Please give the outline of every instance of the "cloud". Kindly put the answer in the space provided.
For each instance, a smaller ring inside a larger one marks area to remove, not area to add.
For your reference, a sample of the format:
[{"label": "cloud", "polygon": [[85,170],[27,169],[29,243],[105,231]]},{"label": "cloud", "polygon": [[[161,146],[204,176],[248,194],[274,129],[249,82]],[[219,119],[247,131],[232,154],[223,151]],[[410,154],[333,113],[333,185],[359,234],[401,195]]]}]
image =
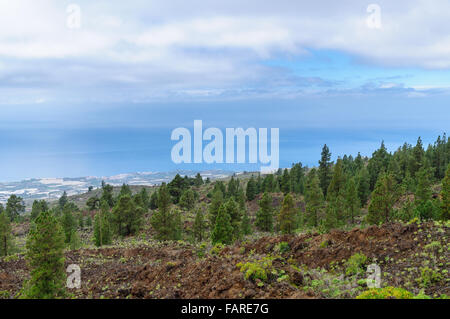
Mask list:
[{"label": "cloud", "polygon": [[[172,96],[218,96],[235,92],[303,93],[322,92],[338,85],[335,81],[322,77],[307,75],[295,76],[289,70],[268,66],[261,63],[273,58],[289,59],[308,55],[311,50],[335,50],[352,56],[359,63],[385,67],[411,67],[423,69],[440,69],[447,71],[450,67],[450,23],[448,19],[450,3],[445,0],[378,1],[381,11],[381,29],[372,29],[367,26],[367,6],[358,1],[331,1],[310,3],[293,1],[245,1],[210,2],[206,1],[131,1],[126,3],[105,1],[76,1],[81,9],[81,29],[67,28],[67,2],[14,0],[0,0],[0,84],[0,92],[7,96],[13,96],[17,87],[34,96],[30,97],[34,100],[67,98],[65,99],[136,100]],[[380,85],[381,90],[402,85],[397,80]]]}]

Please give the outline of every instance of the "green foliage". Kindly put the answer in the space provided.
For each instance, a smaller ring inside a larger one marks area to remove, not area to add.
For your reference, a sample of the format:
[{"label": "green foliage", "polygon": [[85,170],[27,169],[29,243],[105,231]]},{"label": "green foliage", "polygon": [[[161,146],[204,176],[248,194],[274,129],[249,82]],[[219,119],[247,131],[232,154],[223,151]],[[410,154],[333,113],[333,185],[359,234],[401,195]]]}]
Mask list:
[{"label": "green foliage", "polygon": [[253,280],[251,281],[261,280],[262,282],[266,282],[270,280],[273,275],[274,269],[272,265],[273,257],[268,256],[259,260],[253,261],[255,262],[238,263],[237,266],[244,275],[245,280]]},{"label": "green foliage", "polygon": [[4,210],[0,215],[0,257],[5,256],[6,256],[11,253],[12,243],[12,237],[10,221]]},{"label": "green foliage", "polygon": [[305,167],[302,166],[302,163],[295,163],[297,164],[293,164],[290,173],[291,183],[290,181],[291,187],[291,191],[298,194],[304,194],[305,188]]},{"label": "green foliage", "polygon": [[410,200],[407,200],[403,205],[396,213],[396,218],[404,222],[407,222],[411,220],[415,217],[415,207],[414,203]]},{"label": "green foliage", "polygon": [[63,209],[66,205],[68,202],[68,197],[66,191],[64,191],[62,195],[59,199],[58,202],[60,209]]},{"label": "green foliage", "polygon": [[206,227],[206,223],[205,218],[203,213],[199,208],[196,213],[193,226],[193,232],[194,238],[198,241],[202,241],[205,237]]},{"label": "green foliage", "polygon": [[195,202],[195,196],[193,190],[189,188],[182,193],[179,203],[180,207],[184,208],[187,210],[191,210],[194,208]]},{"label": "green foliage", "polygon": [[157,233],[157,239],[162,240],[175,240],[179,233],[179,228],[177,224],[178,218],[175,212],[170,210],[171,201],[170,194],[167,186],[164,182],[159,189],[158,196],[158,210],[152,215],[151,220],[152,227],[154,228]]},{"label": "green foliage", "polygon": [[158,192],[156,191],[154,191],[151,196],[150,201],[150,205],[149,203],[150,209],[154,210],[158,208]]},{"label": "green foliage", "polygon": [[63,209],[63,213],[61,219],[61,224],[64,231],[65,237],[65,243],[68,244],[71,242],[72,236],[74,236],[77,227],[77,223],[75,219],[71,210],[70,206],[66,204]]},{"label": "green foliage", "polygon": [[441,210],[441,219],[444,220],[449,220],[450,218],[450,165],[448,165],[445,175],[445,176],[442,182],[442,188],[441,195],[442,199]]},{"label": "green foliage", "polygon": [[204,184],[203,178],[201,177],[200,173],[196,173],[198,174],[196,175],[194,185],[198,187]]},{"label": "green foliage", "polygon": [[221,190],[216,189],[213,193],[212,199],[209,208],[209,216],[210,224],[213,228],[214,227],[219,210],[223,203],[223,194]]},{"label": "green foliage", "polygon": [[42,212],[44,211],[48,211],[49,209],[47,202],[44,200],[34,200],[32,206],[31,214],[30,215],[30,219],[33,220]]},{"label": "green foliage", "polygon": [[178,203],[182,194],[184,190],[188,188],[189,185],[187,184],[186,180],[182,178],[179,174],[176,174],[172,181],[167,184],[167,185],[169,192],[173,199],[173,201],[176,205]]},{"label": "green foliage", "polygon": [[288,243],[286,242],[281,242],[277,244],[274,249],[276,253],[283,254],[289,251],[290,251],[290,247]]},{"label": "green foliage", "polygon": [[102,181],[102,195],[100,199],[100,201],[105,201],[107,202],[109,207],[112,208],[114,207],[115,203],[115,201],[113,195],[113,187],[110,185],[103,182],[105,181]]},{"label": "green foliage", "polygon": [[105,245],[111,244],[112,240],[112,232],[111,228],[110,221],[112,217],[110,216],[109,207],[106,201],[101,201],[101,208],[100,212],[95,215],[94,222],[94,241],[95,245],[99,247]]},{"label": "green foliage", "polygon": [[214,228],[211,234],[212,243],[214,244],[218,243],[227,244],[231,244],[233,239],[233,228],[230,215],[229,214],[226,206],[222,205],[219,209],[216,220]]},{"label": "green foliage", "polygon": [[241,227],[241,231],[242,235],[250,235],[252,232],[252,228],[249,215],[247,210],[243,210],[241,214],[242,214]]},{"label": "green foliage", "polygon": [[65,296],[65,280],[66,276],[64,266],[64,234],[60,225],[56,219],[50,212],[42,212],[36,219],[29,233],[26,245],[27,250],[26,257],[30,270],[30,280],[25,283],[22,293],[22,298],[43,299],[56,298]]},{"label": "green foliage", "polygon": [[327,192],[330,182],[332,178],[332,162],[330,161],[331,157],[331,153],[329,150],[328,146],[325,144],[322,149],[321,158],[319,162],[318,176],[320,181],[320,186],[325,197],[327,196]]},{"label": "green foliage", "polygon": [[364,273],[365,271],[364,267],[366,263],[367,259],[367,258],[364,254],[356,253],[349,258],[345,264],[346,268],[345,273],[346,271],[346,275],[354,275]]},{"label": "green foliage", "polygon": [[440,274],[438,269],[434,269],[427,266],[420,268],[420,277],[416,279],[420,286],[424,288],[427,288],[430,284],[441,281],[443,279],[443,275],[441,273]]},{"label": "green foliage", "polygon": [[211,249],[210,253],[214,255],[219,255],[224,248],[225,246],[221,243],[216,243]]},{"label": "green foliage", "polygon": [[224,205],[227,213],[230,218],[230,220],[232,228],[232,233],[233,239],[237,239],[241,237],[241,231],[242,213],[240,209],[238,204],[236,202],[232,196]]},{"label": "green foliage", "polygon": [[93,211],[98,209],[100,204],[100,200],[96,197],[91,197],[87,200],[86,205],[89,211]]},{"label": "green foliage", "polygon": [[128,184],[123,183],[123,185],[122,185],[118,196],[119,198],[123,196],[127,196],[132,197],[132,193],[131,189]]},{"label": "green foliage", "polygon": [[308,226],[317,227],[319,223],[320,214],[323,208],[324,203],[324,199],[318,176],[316,170],[312,169],[309,173],[307,177],[306,186],[305,196],[306,208],[306,221]]},{"label": "green foliage", "polygon": [[393,211],[394,206],[400,195],[399,190],[396,183],[394,178],[390,174],[383,173],[378,180],[374,189],[368,211],[367,219],[368,223],[373,224],[378,224],[383,222],[387,222],[393,217],[394,209]]},{"label": "green foliage", "polygon": [[247,200],[252,201],[255,197],[257,192],[256,188],[256,184],[255,180],[253,176],[251,176],[251,177],[247,184],[246,190],[246,194]]},{"label": "green foliage", "polygon": [[6,214],[10,219],[10,221],[13,221],[17,219],[20,215],[21,214],[25,212],[25,205],[23,199],[13,194],[9,197],[7,202],[6,205],[6,211],[5,209]]},{"label": "green foliage", "polygon": [[369,197],[370,193],[370,178],[369,173],[366,167],[364,167],[358,172],[357,177],[357,188],[358,196],[360,200],[361,206],[365,206]]},{"label": "green foliage", "polygon": [[373,288],[365,291],[355,298],[360,299],[393,299],[391,298],[398,299],[411,299],[413,298],[413,294],[406,290],[402,288],[397,288],[389,286],[388,287],[380,288]]},{"label": "green foliage", "polygon": [[122,236],[126,236],[131,234],[135,234],[139,230],[142,223],[142,217],[144,213],[144,209],[137,206],[132,198],[128,195],[124,195],[119,197],[117,204],[114,207],[112,211],[112,220],[118,235]]},{"label": "green foliage", "polygon": [[280,231],[284,234],[291,234],[294,232],[296,219],[296,210],[292,196],[288,193],[284,198],[282,206],[278,216],[278,227]]},{"label": "green foliage", "polygon": [[288,194],[290,192],[291,188],[291,181],[289,173],[290,172],[286,169],[284,169],[283,174],[281,178],[280,185],[280,189],[284,194]]},{"label": "green foliage", "polygon": [[262,231],[266,231],[270,232],[273,231],[273,219],[272,198],[267,191],[265,192],[262,197],[262,198],[259,202],[260,209],[257,211],[255,224],[258,229]]},{"label": "green foliage", "polygon": [[378,179],[379,179],[379,175],[383,172],[386,172],[389,164],[390,156],[385,146],[384,141],[382,141],[380,148],[373,153],[368,163],[367,168],[369,174],[370,182],[370,189],[373,190]]},{"label": "green foliage", "polygon": [[344,206],[345,210],[345,214],[347,218],[353,225],[355,221],[355,217],[359,216],[360,212],[360,200],[358,197],[357,186],[354,178],[350,178],[349,180],[348,178],[347,184],[345,190],[345,196],[344,194],[345,201]]}]

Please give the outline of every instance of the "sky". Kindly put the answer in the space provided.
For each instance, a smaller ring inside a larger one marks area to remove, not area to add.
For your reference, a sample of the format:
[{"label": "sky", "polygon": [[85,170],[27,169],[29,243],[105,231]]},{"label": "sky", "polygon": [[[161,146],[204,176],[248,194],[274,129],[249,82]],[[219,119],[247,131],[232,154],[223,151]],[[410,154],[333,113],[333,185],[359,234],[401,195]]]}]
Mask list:
[{"label": "sky", "polygon": [[450,121],[450,2],[446,0],[374,1],[170,1],[92,1],[0,0],[0,182],[42,177],[107,176],[125,172],[188,169],[198,170],[211,169],[251,170],[259,168],[251,164],[174,164],[169,154],[175,142],[170,140],[171,131],[179,126],[193,130],[193,120],[203,120],[203,127],[232,128],[280,128],[280,165],[285,168],[298,161],[310,166],[317,165],[323,143],[329,145],[334,159],[345,154],[361,154],[370,156],[383,139],[391,152],[405,142],[414,144],[419,135],[427,145],[448,130]]}]

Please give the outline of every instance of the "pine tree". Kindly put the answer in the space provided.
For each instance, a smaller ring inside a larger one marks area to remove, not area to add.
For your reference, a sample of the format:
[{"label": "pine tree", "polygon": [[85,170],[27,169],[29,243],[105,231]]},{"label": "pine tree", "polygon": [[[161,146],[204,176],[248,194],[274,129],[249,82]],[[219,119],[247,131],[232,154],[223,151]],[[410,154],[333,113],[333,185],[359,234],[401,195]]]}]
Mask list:
[{"label": "pine tree", "polygon": [[417,172],[423,167],[424,163],[425,151],[424,152],[422,141],[420,137],[419,137],[415,146],[412,151],[412,156],[409,165],[409,171],[412,177],[415,177]]},{"label": "pine tree", "polygon": [[333,198],[343,194],[346,182],[346,176],[344,172],[343,165],[343,161],[340,159],[338,159],[333,169],[332,179],[331,179],[327,192],[327,200],[331,200]]},{"label": "pine tree", "polygon": [[140,206],[146,211],[147,211],[150,205],[150,198],[146,188],[144,186],[138,194],[141,205]]},{"label": "pine tree", "polygon": [[358,216],[359,216],[360,210],[360,200],[358,196],[357,188],[356,183],[354,178],[350,178],[347,182],[347,183],[345,191],[345,204],[344,204],[347,217],[349,218],[351,223],[354,224],[354,218]]},{"label": "pine tree", "polygon": [[173,198],[173,203],[178,204],[180,197],[183,192],[188,186],[186,182],[186,179],[182,178],[179,174],[176,174],[172,181],[167,184],[168,189],[170,194]]},{"label": "pine tree", "polygon": [[205,237],[206,223],[203,212],[199,209],[196,213],[193,226],[193,232],[194,238],[198,241],[202,241]]},{"label": "pine tree", "polygon": [[312,169],[307,177],[306,189],[305,194],[306,210],[306,214],[307,224],[310,226],[317,227],[319,223],[319,214],[323,207],[324,203],[324,197],[320,185],[320,181],[318,177],[315,169]]},{"label": "pine tree", "polygon": [[373,153],[368,163],[367,169],[368,169],[370,181],[370,190],[373,190],[377,181],[378,177],[382,172],[386,172],[387,170],[390,158],[390,154],[388,153],[384,143],[384,141],[382,141],[380,148]]},{"label": "pine tree", "polygon": [[284,234],[291,234],[294,232],[295,226],[296,210],[294,204],[293,198],[290,194],[286,194],[288,195],[285,195],[281,209],[279,213],[278,220],[278,227],[280,231]]},{"label": "pine tree", "polygon": [[255,198],[256,194],[256,183],[253,177],[253,175],[248,182],[247,185],[246,192],[246,196],[248,201],[252,201]]},{"label": "pine tree", "polygon": [[91,197],[87,200],[86,205],[89,211],[93,211],[98,209],[100,204],[100,200],[96,197]]},{"label": "pine tree", "polygon": [[209,207],[209,218],[211,227],[212,227],[216,224],[216,220],[218,212],[223,203],[223,194],[220,190],[216,190],[213,194],[213,195],[210,206]]},{"label": "pine tree", "polygon": [[237,179],[235,180],[233,175],[227,185],[227,189],[226,196],[227,198],[231,197],[235,197],[237,194],[237,193],[239,186],[239,180]]},{"label": "pine tree", "polygon": [[446,171],[445,176],[442,182],[442,188],[441,195],[442,199],[441,208],[441,219],[444,220],[449,220],[450,218],[450,164],[449,164]]},{"label": "pine tree", "polygon": [[226,209],[225,205],[221,205],[218,212],[214,228],[211,234],[212,243],[214,244],[218,243],[225,244],[231,244],[233,239],[233,228],[231,224],[231,219]]},{"label": "pine tree", "polygon": [[64,234],[60,225],[56,219],[50,212],[42,212],[36,219],[34,224],[29,233],[26,245],[27,250],[26,257],[30,270],[30,279],[25,285],[22,294],[22,298],[39,299],[47,299],[60,298],[65,296],[65,283],[66,275],[64,267]]},{"label": "pine tree", "polygon": [[12,237],[10,221],[5,211],[4,211],[0,213],[0,257],[5,256],[6,256],[11,253],[12,241]]},{"label": "pine tree", "polygon": [[295,193],[299,194],[303,194],[305,190],[305,184],[304,186],[305,180],[305,168],[302,167],[302,163],[297,163],[292,166],[290,173],[291,179],[291,190]]},{"label": "pine tree", "polygon": [[91,215],[88,215],[86,219],[86,226],[90,228],[90,226],[91,228],[93,224],[92,223],[92,219]]},{"label": "pine tree", "polygon": [[61,197],[60,197],[58,202],[59,204],[60,209],[63,209],[68,202],[68,197],[66,191],[64,191]]},{"label": "pine tree", "polygon": [[420,168],[416,175],[417,177],[417,184],[415,194],[415,198],[416,204],[420,204],[432,199],[432,188],[431,190],[432,183],[431,179],[433,174],[430,169],[424,168]]},{"label": "pine tree", "polygon": [[284,169],[283,174],[281,178],[281,184],[280,188],[283,193],[286,194],[290,192],[291,188],[291,181],[289,173],[290,172],[286,169]]},{"label": "pine tree", "polygon": [[367,203],[367,201],[370,195],[370,180],[369,173],[367,169],[368,168],[363,167],[358,173],[357,178],[357,190],[361,205],[363,208]]},{"label": "pine tree", "polygon": [[151,220],[152,227],[154,228],[157,233],[157,239],[162,240],[173,240],[176,236],[176,224],[175,215],[170,209],[171,201],[171,197],[167,185],[163,182],[159,189],[158,196],[158,210],[152,215]]},{"label": "pine tree", "polygon": [[48,211],[48,205],[46,201],[44,200],[34,200],[32,206],[32,210],[30,215],[30,219],[33,220],[42,212],[44,211]]},{"label": "pine tree", "polygon": [[230,223],[231,221],[233,239],[237,239],[240,238],[241,232],[241,221],[242,217],[241,212],[239,208],[239,206],[236,202],[232,196],[224,205],[227,213],[230,217]]},{"label": "pine tree", "polygon": [[321,160],[319,162],[319,167],[318,172],[320,183],[321,188],[323,193],[326,198],[327,195],[327,191],[332,177],[332,173],[331,169],[332,163],[330,160],[331,158],[331,154],[327,145],[325,144],[322,150],[321,156]]},{"label": "pine tree", "polygon": [[343,169],[343,161],[340,159],[338,159],[336,164],[333,169],[333,174],[332,179],[329,185],[327,193],[327,198],[328,204],[326,208],[325,221],[325,226],[327,230],[337,227],[341,226],[344,222],[344,197],[346,180],[346,176]]},{"label": "pine tree", "polygon": [[183,224],[181,212],[179,209],[175,209],[173,213],[172,212],[173,218],[173,235],[172,239],[175,240],[182,240]]},{"label": "pine tree", "polygon": [[132,197],[132,192],[130,186],[124,183],[122,184],[124,185],[122,185],[118,196],[119,198],[123,196],[127,196]]},{"label": "pine tree", "polygon": [[198,187],[202,185],[203,185],[204,181],[203,183],[203,179],[200,174],[201,173],[197,173],[197,176],[196,174],[194,185]]},{"label": "pine tree", "polygon": [[247,210],[243,210],[241,214],[242,214],[241,228],[241,232],[244,236],[249,235],[252,233],[251,223],[250,222],[250,218]]},{"label": "pine tree", "polygon": [[180,199],[179,203],[180,207],[184,208],[187,210],[191,210],[194,208],[195,202],[195,198],[193,190],[189,188],[190,189],[185,190],[181,196]]},{"label": "pine tree", "polygon": [[25,212],[25,205],[23,199],[13,194],[8,199],[6,205],[6,213],[7,215],[10,219],[10,221],[13,221],[17,219],[20,215],[21,214]]},{"label": "pine tree", "polygon": [[68,244],[71,242],[72,237],[75,233],[77,224],[75,219],[69,206],[68,207],[67,203],[63,209],[63,213],[61,218],[61,222],[62,226],[65,236],[65,243]]},{"label": "pine tree", "polygon": [[262,231],[266,231],[269,232],[273,231],[273,218],[272,199],[268,192],[265,192],[262,197],[262,198],[259,202],[260,209],[257,211],[255,224],[258,229]]},{"label": "pine tree", "polygon": [[385,222],[389,222],[393,215],[393,209],[394,205],[398,199],[400,194],[394,178],[390,175],[386,173],[382,173],[379,178],[376,184],[374,191],[372,192],[371,199],[368,210],[367,221],[371,224],[377,224]]},{"label": "pine tree", "polygon": [[119,235],[122,236],[126,236],[131,234],[135,234],[139,229],[142,222],[141,218],[144,212],[142,207],[137,207],[134,202],[132,198],[128,195],[121,195],[117,203],[114,207],[112,213],[112,218]]},{"label": "pine tree", "polygon": [[154,210],[158,208],[158,192],[156,191],[154,191],[151,196],[150,201],[150,209]]},{"label": "pine tree", "polygon": [[109,207],[106,201],[102,201],[100,207],[100,212],[95,215],[94,222],[94,239],[95,245],[99,247],[105,245],[111,244],[112,238],[111,228],[110,224]]},{"label": "pine tree", "polygon": [[100,200],[103,200],[107,202],[109,207],[112,208],[114,207],[115,203],[115,201],[113,195],[113,188],[111,185],[103,183],[105,182],[103,180],[102,185],[102,195]]}]

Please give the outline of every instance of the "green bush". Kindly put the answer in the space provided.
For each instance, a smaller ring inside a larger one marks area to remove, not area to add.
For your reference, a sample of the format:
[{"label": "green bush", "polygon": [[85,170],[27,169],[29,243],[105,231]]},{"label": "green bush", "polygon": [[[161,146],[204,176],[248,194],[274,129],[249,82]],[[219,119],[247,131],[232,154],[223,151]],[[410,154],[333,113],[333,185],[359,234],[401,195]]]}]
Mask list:
[{"label": "green bush", "polygon": [[253,262],[239,263],[238,262],[237,266],[244,275],[244,279],[249,279],[254,281],[258,279],[266,283],[270,278],[270,277],[275,271],[272,265],[272,259],[274,258],[269,257],[265,257],[261,259]]},{"label": "green bush", "polygon": [[432,283],[441,281],[442,280],[442,276],[438,271],[427,266],[420,268],[421,276],[415,280],[420,284],[421,287],[426,288]]},{"label": "green bush", "polygon": [[275,251],[281,254],[285,253],[289,251],[290,251],[290,247],[288,243],[286,242],[281,242],[275,246]]},{"label": "green bush", "polygon": [[366,264],[367,258],[364,254],[356,253],[349,258],[346,263],[346,275],[354,275],[359,274],[364,272],[364,268],[362,267]]},{"label": "green bush", "polygon": [[367,290],[362,293],[358,296],[355,298],[360,299],[411,299],[415,296],[414,295],[408,291],[402,288],[397,288],[389,286],[388,287],[382,288],[375,288]]},{"label": "green bush", "polygon": [[211,254],[215,255],[219,255],[222,250],[226,246],[220,243],[218,243],[216,244],[212,247],[210,253],[211,251]]}]

